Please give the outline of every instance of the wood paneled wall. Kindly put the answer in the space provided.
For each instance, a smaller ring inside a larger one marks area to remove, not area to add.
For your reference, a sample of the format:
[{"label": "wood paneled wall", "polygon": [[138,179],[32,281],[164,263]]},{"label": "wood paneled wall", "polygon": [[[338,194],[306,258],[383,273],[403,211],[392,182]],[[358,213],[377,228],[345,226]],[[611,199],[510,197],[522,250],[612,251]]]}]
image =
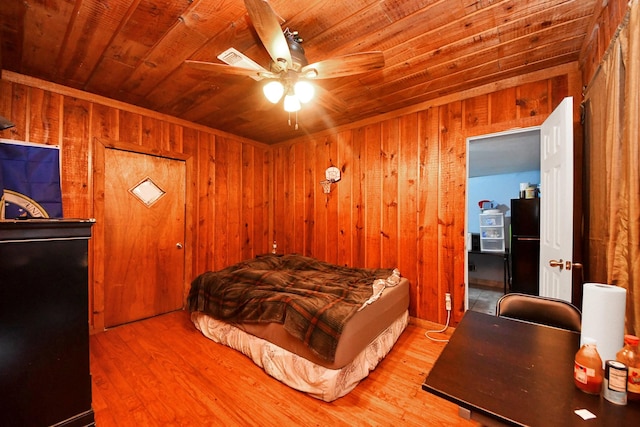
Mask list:
[{"label": "wood paneled wall", "polygon": [[587,30],[587,36],[583,44],[579,61],[582,72],[584,86],[590,82],[597,70],[611,42],[624,18],[625,15],[628,10],[628,0],[606,0],[597,4]]},{"label": "wood paneled wall", "polygon": [[[195,275],[205,270],[216,269],[270,250],[272,241],[277,242],[279,252],[296,252],[345,265],[375,267],[397,267],[412,281],[411,314],[418,318],[445,323],[444,292],[453,294],[453,324],[461,318],[464,308],[466,141],[468,137],[539,125],[565,95],[581,96],[577,62],[495,83],[340,128],[273,146],[267,146],[125,104],[5,71],[0,85],[0,114],[9,117],[18,126],[2,133],[0,137],[61,146],[64,213],[66,217],[95,217],[97,222],[91,246],[92,272],[104,268],[100,209],[96,209],[101,194],[94,189],[92,163],[97,139],[140,145],[142,152],[177,153],[191,157],[187,187],[187,265],[184,290]],[[92,327],[102,329],[103,294],[99,274],[92,279]],[[320,185],[325,168],[333,164],[343,170],[343,179],[334,185],[330,194],[324,194]]]},{"label": "wood paneled wall", "polygon": [[[445,323],[444,294],[451,293],[454,307],[452,323],[457,323],[464,311],[465,291],[465,230],[467,138],[517,128],[539,126],[566,95],[577,98],[574,120],[578,128],[581,81],[577,63],[574,63],[442,98],[433,102],[332,131],[304,137],[274,146],[273,155],[274,226],[272,236],[281,251],[300,253],[340,264],[362,267],[397,267],[412,282],[410,314],[419,318]],[[336,165],[342,172],[342,180],[333,185],[330,194],[324,194],[320,184],[326,167]]]},{"label": "wood paneled wall", "polygon": [[269,250],[269,180],[271,152],[268,146],[97,96],[12,73],[3,71],[0,87],[0,114],[10,119],[17,127],[0,132],[0,138],[61,146],[61,173],[64,216],[70,218],[97,218],[90,244],[91,324],[97,331],[103,328],[104,295],[100,272],[105,268],[103,237],[108,231],[103,229],[99,180],[94,178],[93,160],[96,154],[96,144],[106,141],[139,147],[142,153],[188,158],[185,255],[187,259],[183,286],[185,291],[195,275],[208,269],[218,269]]}]

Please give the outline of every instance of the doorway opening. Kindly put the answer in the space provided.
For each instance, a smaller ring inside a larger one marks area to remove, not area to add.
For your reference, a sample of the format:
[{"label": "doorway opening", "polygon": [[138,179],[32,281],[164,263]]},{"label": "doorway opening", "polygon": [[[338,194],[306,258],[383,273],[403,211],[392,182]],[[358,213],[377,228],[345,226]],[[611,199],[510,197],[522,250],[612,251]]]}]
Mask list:
[{"label": "doorway opening", "polygon": [[540,128],[536,127],[467,138],[467,196],[466,213],[467,255],[465,259],[466,309],[494,314],[497,300],[510,289],[512,268],[510,255],[511,245],[511,200],[521,198],[520,189],[525,183],[528,190],[535,192],[540,182]]}]

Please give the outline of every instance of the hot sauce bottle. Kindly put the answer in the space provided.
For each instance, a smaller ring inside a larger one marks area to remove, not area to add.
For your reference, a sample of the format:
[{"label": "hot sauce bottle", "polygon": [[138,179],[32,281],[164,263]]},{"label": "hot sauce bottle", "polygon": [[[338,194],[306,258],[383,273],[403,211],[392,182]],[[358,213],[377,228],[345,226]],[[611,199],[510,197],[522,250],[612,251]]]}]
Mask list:
[{"label": "hot sauce bottle", "polygon": [[627,401],[640,401],[640,355],[638,351],[638,344],[640,340],[637,336],[631,335],[624,335],[624,346],[616,355],[616,360],[626,365],[628,369],[627,396]]},{"label": "hot sauce bottle", "polygon": [[596,340],[586,337],[584,337],[582,346],[575,355],[574,372],[574,384],[581,390],[590,394],[600,394],[603,381],[603,363],[596,346]]}]

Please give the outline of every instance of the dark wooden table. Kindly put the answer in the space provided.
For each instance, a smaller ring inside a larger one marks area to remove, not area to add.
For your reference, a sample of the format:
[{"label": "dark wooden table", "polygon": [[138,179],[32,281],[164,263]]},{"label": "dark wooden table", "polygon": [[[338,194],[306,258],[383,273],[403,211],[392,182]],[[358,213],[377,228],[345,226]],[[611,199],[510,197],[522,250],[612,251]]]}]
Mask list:
[{"label": "dark wooden table", "polygon": [[[477,312],[467,311],[421,387],[425,390],[456,404],[461,408],[460,414],[481,421],[485,424],[536,426],[640,426],[640,402],[631,402],[625,406],[614,405],[600,396],[586,394],[576,388],[573,382],[573,371],[574,357],[579,346],[580,334],[554,328],[526,323]],[[598,418],[585,421],[573,412],[578,409],[587,409]]]}]

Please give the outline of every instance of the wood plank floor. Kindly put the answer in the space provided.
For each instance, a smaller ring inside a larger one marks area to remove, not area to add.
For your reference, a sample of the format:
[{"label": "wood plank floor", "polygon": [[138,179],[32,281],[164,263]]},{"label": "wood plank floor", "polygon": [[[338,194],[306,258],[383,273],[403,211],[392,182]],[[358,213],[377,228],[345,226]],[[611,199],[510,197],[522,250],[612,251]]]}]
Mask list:
[{"label": "wood plank floor", "polygon": [[315,426],[473,426],[477,424],[460,419],[457,415],[457,407],[422,390],[420,385],[445,345],[425,338],[425,328],[410,324],[390,353],[367,378],[346,396],[330,403],[321,401],[289,388],[266,374],[243,355],[207,339],[192,325],[186,312],[179,311],[111,329],[91,336],[91,367],[93,383],[93,406],[98,427],[121,426],[284,426],[294,425]]}]

